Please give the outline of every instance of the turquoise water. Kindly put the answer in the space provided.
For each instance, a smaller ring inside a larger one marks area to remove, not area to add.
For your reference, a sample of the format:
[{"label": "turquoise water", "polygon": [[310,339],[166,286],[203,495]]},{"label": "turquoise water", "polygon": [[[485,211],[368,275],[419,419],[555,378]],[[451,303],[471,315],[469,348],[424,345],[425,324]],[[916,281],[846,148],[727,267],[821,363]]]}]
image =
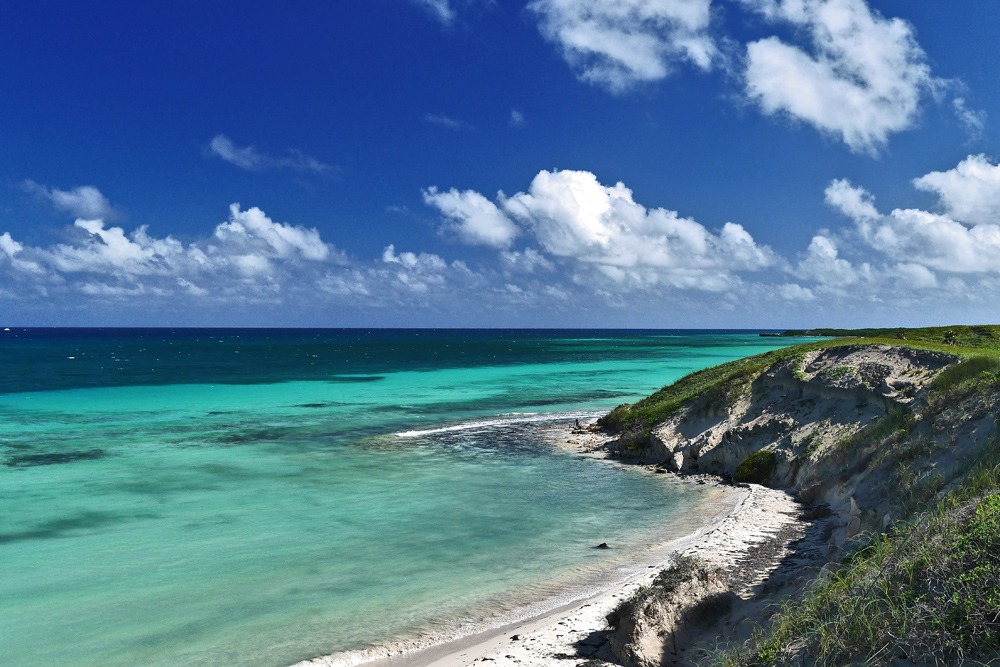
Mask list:
[{"label": "turquoise water", "polygon": [[[308,657],[445,632],[465,622],[486,622],[560,593],[619,565],[623,556],[692,529],[689,516],[706,501],[700,490],[573,456],[553,448],[541,434],[544,427],[634,400],[692,370],[796,342],[744,333],[683,332],[14,330],[0,333],[0,650],[4,666],[50,661],[76,665],[286,665]],[[591,548],[604,541],[620,547],[610,551]]]}]

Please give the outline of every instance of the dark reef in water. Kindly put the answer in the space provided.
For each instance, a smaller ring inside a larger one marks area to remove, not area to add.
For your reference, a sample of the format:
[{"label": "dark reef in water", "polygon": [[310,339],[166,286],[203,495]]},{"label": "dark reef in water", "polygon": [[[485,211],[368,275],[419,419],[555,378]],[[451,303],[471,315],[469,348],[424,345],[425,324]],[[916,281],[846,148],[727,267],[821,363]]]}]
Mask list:
[{"label": "dark reef in water", "polygon": [[78,461],[103,459],[107,456],[107,452],[97,448],[87,450],[63,452],[32,454],[21,454],[8,457],[4,464],[9,467],[29,467],[70,463]]}]

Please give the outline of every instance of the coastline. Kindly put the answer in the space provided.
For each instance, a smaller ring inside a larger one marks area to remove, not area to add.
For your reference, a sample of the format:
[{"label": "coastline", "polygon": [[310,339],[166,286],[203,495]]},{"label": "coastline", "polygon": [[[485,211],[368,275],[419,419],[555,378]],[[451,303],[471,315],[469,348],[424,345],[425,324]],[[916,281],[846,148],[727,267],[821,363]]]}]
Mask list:
[{"label": "coastline", "polygon": [[[801,505],[785,492],[754,485],[729,485],[712,476],[670,476],[688,483],[718,487],[720,510],[706,525],[643,554],[637,554],[626,568],[630,573],[604,589],[549,609],[528,611],[526,618],[490,628],[455,633],[453,637],[441,637],[313,658],[297,663],[292,667],[344,667],[361,664],[371,667],[455,667],[477,663],[531,667],[540,667],[557,663],[568,667],[583,665],[605,645],[608,630],[606,616],[617,604],[643,586],[648,586],[674,553],[696,556],[725,570],[732,580],[738,581],[741,597],[751,597],[755,587],[777,568],[789,550],[787,545],[805,535],[807,523],[801,518]],[[602,447],[612,438],[568,422],[553,425],[544,433],[552,445],[579,456],[600,459],[622,467],[637,465],[611,458]],[[649,474],[662,472],[646,466]]]}]

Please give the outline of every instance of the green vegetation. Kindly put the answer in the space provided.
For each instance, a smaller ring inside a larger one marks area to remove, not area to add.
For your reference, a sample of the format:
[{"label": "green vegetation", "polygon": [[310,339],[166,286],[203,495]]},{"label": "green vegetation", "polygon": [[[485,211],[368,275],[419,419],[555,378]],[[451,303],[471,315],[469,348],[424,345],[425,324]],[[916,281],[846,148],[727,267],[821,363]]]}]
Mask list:
[{"label": "green vegetation", "polygon": [[830,381],[834,381],[849,376],[856,376],[860,377],[857,369],[851,366],[832,366],[821,371],[819,375],[825,379]]},{"label": "green vegetation", "polygon": [[791,330],[781,333],[782,336],[799,337],[797,336],[856,337],[893,339],[898,343],[899,341],[933,343],[969,348],[979,348],[1000,351],[1000,325],[984,325],[976,326],[954,325],[955,326],[915,328],[894,328],[840,329],[822,328],[806,330]]},{"label": "green vegetation", "polygon": [[[793,361],[814,350],[850,345],[873,344],[900,346],[946,353],[966,357],[995,358],[1000,365],[1000,326],[985,326],[962,326],[910,329],[862,329],[856,330],[818,329],[808,332],[815,335],[852,336],[801,344],[730,362],[692,373],[638,402],[619,406],[599,421],[601,427],[614,432],[625,432],[637,430],[637,424],[647,428],[667,419],[693,399],[706,396],[722,405],[740,397],[764,370],[781,361]],[[804,331],[790,331],[783,335],[804,335]]]},{"label": "green vegetation", "polygon": [[835,448],[841,451],[849,452],[859,449],[864,446],[875,443],[881,443],[893,436],[898,436],[907,432],[912,427],[914,420],[913,414],[906,406],[896,405],[884,415],[858,431],[838,440],[835,444]]},{"label": "green vegetation", "polygon": [[736,469],[734,477],[735,481],[745,483],[751,483],[768,486],[777,466],[777,459],[774,452],[766,450],[760,450],[750,454]]},{"label": "green vegetation", "polygon": [[974,394],[985,392],[1000,386],[1000,357],[973,356],[943,370],[931,383],[929,400],[933,410],[941,411],[959,403]]},{"label": "green vegetation", "polygon": [[716,664],[731,666],[887,664],[896,659],[911,660],[920,664],[980,664],[1000,658],[1000,491],[1000,448],[995,440],[990,452],[972,471],[963,485],[908,524],[875,538],[869,545],[849,558],[835,575],[800,599],[784,604],[768,630],[760,629],[743,647],[717,657]]}]

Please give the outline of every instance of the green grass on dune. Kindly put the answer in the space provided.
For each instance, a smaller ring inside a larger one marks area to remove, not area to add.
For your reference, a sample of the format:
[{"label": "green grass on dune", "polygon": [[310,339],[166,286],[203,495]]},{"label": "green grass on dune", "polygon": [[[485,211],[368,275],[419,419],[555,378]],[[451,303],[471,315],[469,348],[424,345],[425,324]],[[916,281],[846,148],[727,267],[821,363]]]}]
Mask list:
[{"label": "green grass on dune", "polygon": [[635,403],[618,406],[598,422],[602,427],[615,432],[637,431],[646,429],[670,417],[691,400],[707,395],[718,397],[722,401],[734,399],[747,389],[750,383],[765,370],[776,363],[816,350],[846,345],[879,344],[942,352],[964,357],[1000,357],[1000,325],[964,326],[907,329],[871,329],[853,330],[827,329],[809,330],[815,334],[831,333],[842,337],[834,339],[810,342],[730,362],[689,374],[674,383]]},{"label": "green grass on dune", "polygon": [[787,336],[814,335],[834,337],[857,337],[892,339],[896,341],[939,343],[967,348],[1000,350],[1000,325],[954,325],[945,327],[899,328],[831,329],[792,330],[781,334]]},{"label": "green grass on dune", "polygon": [[774,616],[769,627],[759,628],[743,646],[716,655],[708,662],[719,667],[766,667],[789,665],[886,665],[890,664],[969,665],[997,664],[1000,654],[1000,444],[995,439],[988,453],[970,471],[961,487],[931,503],[930,507],[887,533],[875,536],[864,548],[849,557],[832,577],[807,591],[803,597],[787,601]]}]

